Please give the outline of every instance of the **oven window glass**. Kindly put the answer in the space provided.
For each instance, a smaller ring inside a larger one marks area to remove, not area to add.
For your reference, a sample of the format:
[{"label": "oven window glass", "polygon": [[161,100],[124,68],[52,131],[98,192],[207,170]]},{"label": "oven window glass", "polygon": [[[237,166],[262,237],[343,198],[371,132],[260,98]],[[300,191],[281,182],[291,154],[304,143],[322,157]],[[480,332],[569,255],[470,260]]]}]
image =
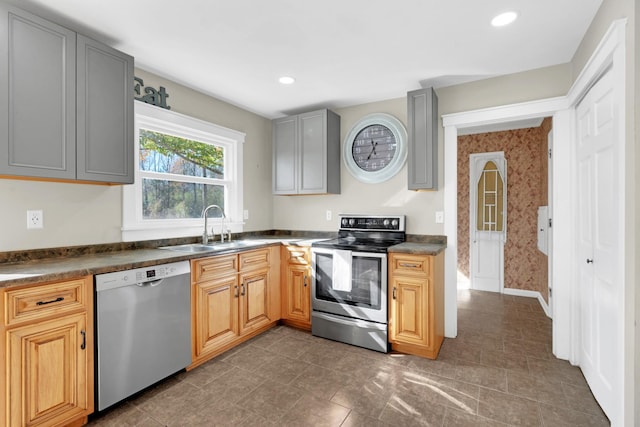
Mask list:
[{"label": "oven window glass", "polygon": [[351,257],[351,280],[349,285],[345,286],[344,282],[332,280],[335,269],[334,270],[333,254],[316,253],[316,299],[369,308],[377,310],[381,309],[381,293],[382,279],[381,275],[383,259],[377,257],[355,256]]}]

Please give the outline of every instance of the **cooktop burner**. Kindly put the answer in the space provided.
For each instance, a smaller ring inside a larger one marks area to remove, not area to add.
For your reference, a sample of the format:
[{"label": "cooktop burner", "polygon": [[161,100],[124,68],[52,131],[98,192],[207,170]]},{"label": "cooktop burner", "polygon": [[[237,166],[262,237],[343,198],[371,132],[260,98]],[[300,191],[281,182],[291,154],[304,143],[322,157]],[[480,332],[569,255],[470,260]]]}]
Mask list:
[{"label": "cooktop burner", "polygon": [[340,226],[339,237],[334,239],[315,242],[311,246],[318,247],[347,250],[363,252],[369,252],[382,253],[387,252],[387,248],[394,245],[405,241],[405,216],[383,216],[361,215],[352,215],[340,214]]}]

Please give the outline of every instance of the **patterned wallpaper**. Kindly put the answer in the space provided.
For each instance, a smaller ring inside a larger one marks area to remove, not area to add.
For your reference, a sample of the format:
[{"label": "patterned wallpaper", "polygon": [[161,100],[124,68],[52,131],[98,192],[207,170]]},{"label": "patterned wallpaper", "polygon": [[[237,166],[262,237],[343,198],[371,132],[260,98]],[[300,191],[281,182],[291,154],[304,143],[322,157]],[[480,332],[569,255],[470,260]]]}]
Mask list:
[{"label": "patterned wallpaper", "polygon": [[505,245],[505,262],[504,282],[505,288],[539,291],[547,301],[547,257],[537,249],[537,210],[540,205],[546,204],[547,187],[547,135],[551,126],[551,119],[545,119],[540,127],[472,135],[458,136],[458,271],[469,278],[469,155],[475,153],[503,151],[507,162],[507,241]]}]

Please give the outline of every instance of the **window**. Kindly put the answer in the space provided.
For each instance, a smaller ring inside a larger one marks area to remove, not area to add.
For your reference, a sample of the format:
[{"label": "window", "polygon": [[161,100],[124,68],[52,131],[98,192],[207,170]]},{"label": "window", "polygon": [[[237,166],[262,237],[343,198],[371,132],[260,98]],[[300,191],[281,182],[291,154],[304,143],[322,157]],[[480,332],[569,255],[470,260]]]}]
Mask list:
[{"label": "window", "polygon": [[[202,212],[205,207],[212,204],[220,206],[225,212],[225,226],[236,232],[242,232],[242,146],[245,134],[203,121],[136,101],[135,105],[136,119],[135,127],[136,159],[135,184],[123,187],[123,240],[128,241],[177,237],[198,236],[203,232]],[[216,233],[220,233],[221,219],[210,218],[209,222]]]},{"label": "window", "polygon": [[504,205],[504,185],[502,177],[496,165],[493,161],[488,161],[483,170],[477,185],[477,231],[503,231]]}]

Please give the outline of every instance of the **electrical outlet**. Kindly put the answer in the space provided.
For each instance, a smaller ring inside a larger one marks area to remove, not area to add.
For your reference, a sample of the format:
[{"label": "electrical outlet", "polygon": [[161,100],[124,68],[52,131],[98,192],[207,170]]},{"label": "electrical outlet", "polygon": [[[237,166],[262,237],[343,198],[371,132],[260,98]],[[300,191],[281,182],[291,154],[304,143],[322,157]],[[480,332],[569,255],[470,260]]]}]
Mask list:
[{"label": "electrical outlet", "polygon": [[435,216],[435,222],[438,223],[444,223],[444,215],[443,211],[436,211]]},{"label": "electrical outlet", "polygon": [[43,210],[27,210],[27,229],[43,229]]},{"label": "electrical outlet", "polygon": [[328,221],[332,220],[332,212],[331,210],[327,210],[326,213],[326,220]]},{"label": "electrical outlet", "polygon": [[243,218],[244,220],[248,220],[249,218],[249,211],[247,210],[243,210]]}]

